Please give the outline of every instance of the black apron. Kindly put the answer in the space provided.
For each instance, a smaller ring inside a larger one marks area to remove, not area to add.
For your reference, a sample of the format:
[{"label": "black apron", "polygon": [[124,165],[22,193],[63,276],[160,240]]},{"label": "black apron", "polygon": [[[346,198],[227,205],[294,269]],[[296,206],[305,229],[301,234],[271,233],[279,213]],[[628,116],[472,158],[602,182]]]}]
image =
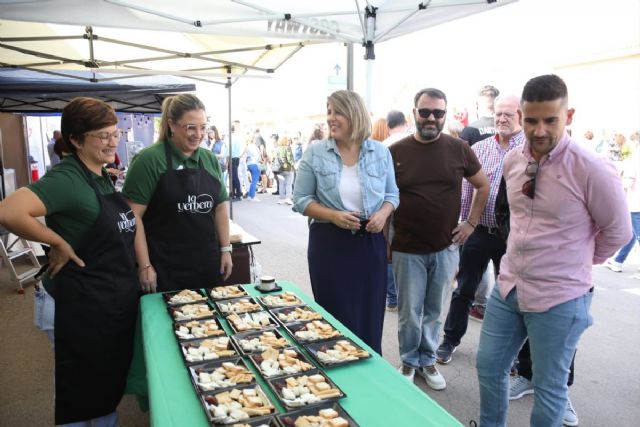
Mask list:
[{"label": "black apron", "polygon": [[101,195],[91,173],[81,161],[77,159],[96,195],[100,206],[100,212],[97,219],[75,252],[85,262],[85,267],[80,267],[72,261],[68,262],[54,279],[55,319],[55,425],[88,420],[106,415],[114,411],[121,400],[125,387],[133,350],[133,343],[139,296],[139,289],[134,249],[135,219],[129,206],[119,193]]},{"label": "black apron", "polygon": [[215,209],[219,202],[221,183],[205,170],[200,159],[198,169],[185,169],[174,170],[173,166],[170,143],[164,142],[167,171],[160,176],[156,189],[143,218],[150,260],[157,273],[158,290],[163,292],[172,290],[191,289],[216,286],[220,279],[220,256],[215,224]]}]

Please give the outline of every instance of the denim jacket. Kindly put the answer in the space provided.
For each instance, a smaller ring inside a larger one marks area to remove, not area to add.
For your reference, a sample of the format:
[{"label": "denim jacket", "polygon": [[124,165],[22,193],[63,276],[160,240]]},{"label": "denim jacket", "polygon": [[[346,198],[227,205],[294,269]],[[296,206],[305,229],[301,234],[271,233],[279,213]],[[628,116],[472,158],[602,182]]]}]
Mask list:
[{"label": "denim jacket", "polygon": [[[334,138],[315,142],[305,152],[298,168],[293,195],[294,211],[303,213],[311,202],[317,202],[328,208],[341,211],[346,211],[340,196],[339,187],[343,164]],[[399,191],[396,183],[393,163],[391,155],[387,147],[376,141],[368,139],[363,142],[358,161],[358,177],[362,191],[363,207],[362,217],[367,218],[380,209],[384,201],[391,203],[395,209],[399,204]]]}]

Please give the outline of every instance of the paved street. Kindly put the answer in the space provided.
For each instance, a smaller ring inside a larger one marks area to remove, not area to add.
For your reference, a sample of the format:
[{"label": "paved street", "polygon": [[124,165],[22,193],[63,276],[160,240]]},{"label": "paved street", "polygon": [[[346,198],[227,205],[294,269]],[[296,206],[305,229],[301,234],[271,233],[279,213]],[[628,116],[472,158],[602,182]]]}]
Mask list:
[{"label": "paved street", "polygon": [[[640,352],[640,280],[630,277],[638,271],[637,251],[634,258],[637,263],[628,263],[623,273],[615,273],[603,267],[595,267],[593,275],[597,287],[592,309],[595,324],[584,334],[578,349],[575,365],[575,382],[569,391],[582,427],[633,426],[640,420]],[[308,232],[306,218],[292,212],[289,206],[275,204],[276,196],[260,195],[261,203],[244,202],[234,203],[234,219],[248,231],[261,239],[263,244],[255,246],[255,254],[264,274],[273,275],[277,278],[294,281],[310,294],[306,254]],[[475,367],[475,356],[481,324],[471,320],[467,333],[449,365],[439,367],[448,384],[446,390],[437,392],[427,388],[423,380],[416,376],[416,385],[465,425],[472,419],[478,420],[479,398]],[[386,313],[383,347],[384,357],[396,367],[399,363],[397,344],[397,313]],[[509,425],[513,427],[528,426],[533,397],[529,395],[510,404]]]}]

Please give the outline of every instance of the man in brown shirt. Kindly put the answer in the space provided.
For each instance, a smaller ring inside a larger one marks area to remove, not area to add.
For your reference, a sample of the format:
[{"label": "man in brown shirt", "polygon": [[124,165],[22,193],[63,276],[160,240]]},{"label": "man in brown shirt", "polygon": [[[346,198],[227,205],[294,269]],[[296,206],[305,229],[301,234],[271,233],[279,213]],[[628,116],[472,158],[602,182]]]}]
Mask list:
[{"label": "man in brown shirt", "polygon": [[[398,289],[399,328],[398,334],[403,375],[412,381],[416,370],[432,389],[439,390],[446,388],[446,382],[435,367],[436,353],[441,325],[441,311],[457,269],[459,258],[458,246],[462,245],[473,231],[484,209],[489,192],[489,183],[474,153],[464,141],[441,133],[444,127],[446,112],[446,95],[438,89],[429,88],[419,91],[414,99],[415,134],[407,137],[390,146],[395,168],[396,181],[400,191],[400,204],[393,218],[394,236],[391,246],[395,279]],[[468,220],[459,224],[462,178],[467,179],[476,189]]]}]

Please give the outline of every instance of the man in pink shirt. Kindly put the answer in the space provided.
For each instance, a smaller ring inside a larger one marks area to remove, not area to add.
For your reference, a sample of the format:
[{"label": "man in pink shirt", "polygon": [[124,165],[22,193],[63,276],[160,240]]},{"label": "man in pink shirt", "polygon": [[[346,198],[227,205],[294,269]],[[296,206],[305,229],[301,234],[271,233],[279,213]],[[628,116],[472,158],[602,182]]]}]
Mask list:
[{"label": "man in pink shirt", "polygon": [[510,366],[528,335],[533,365],[534,404],[530,425],[534,427],[561,427],[567,401],[567,381],[570,364],[580,336],[592,323],[590,308],[593,292],[591,265],[603,262],[631,238],[631,226],[623,190],[614,166],[607,160],[597,157],[571,139],[564,128],[571,123],[574,110],[568,108],[567,86],[557,75],[544,75],[532,79],[525,85],[522,97],[523,127],[526,139],[521,149],[512,150],[505,158],[503,171],[510,205],[510,231],[506,255],[502,258],[499,278],[488,305],[483,324],[477,358],[477,364],[481,401],[480,427],[506,426]]}]

